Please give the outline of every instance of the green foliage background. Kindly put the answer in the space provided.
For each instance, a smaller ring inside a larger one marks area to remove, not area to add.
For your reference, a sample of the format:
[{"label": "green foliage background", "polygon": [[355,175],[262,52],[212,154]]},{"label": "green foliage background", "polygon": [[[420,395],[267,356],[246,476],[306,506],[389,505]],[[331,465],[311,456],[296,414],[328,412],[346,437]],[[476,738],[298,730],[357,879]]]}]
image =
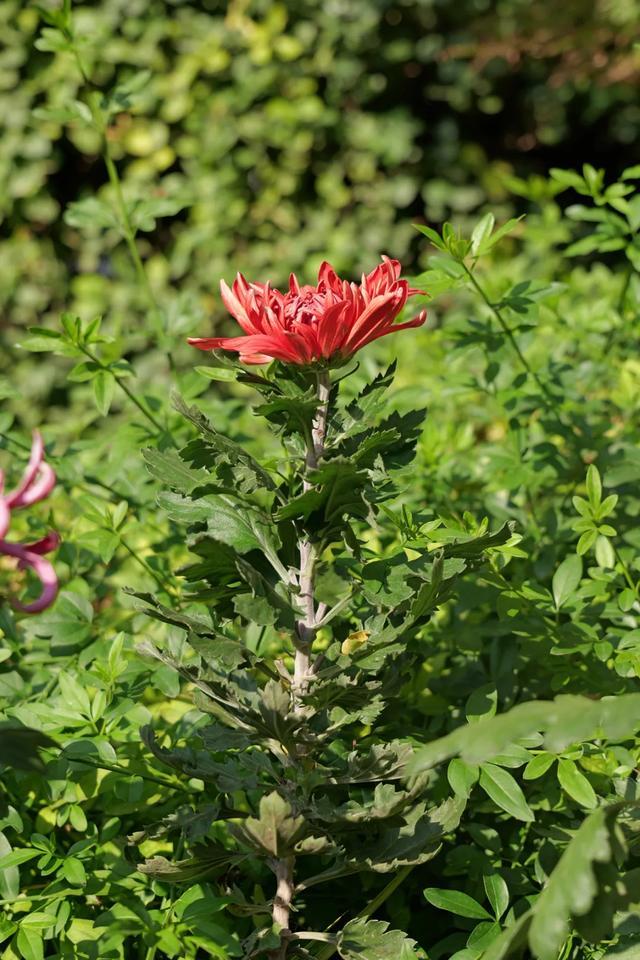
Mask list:
[{"label": "green foliage background", "polygon": [[[109,138],[131,198],[155,203],[160,219],[141,243],[154,283],[164,299],[177,300],[185,310],[212,314],[217,278],[237,269],[283,281],[290,269],[312,273],[323,254],[340,270],[361,272],[385,249],[412,265],[419,255],[411,220],[440,221],[452,213],[464,217],[489,201],[497,214],[513,205],[509,177],[573,164],[576,156],[617,173],[635,147],[640,109],[637,102],[638,62],[633,50],[638,12],[635,0],[566,3],[550,19],[544,5],[515,0],[501,3],[369,0],[205,3],[112,0],[76,6],[74,20],[90,79],[104,92],[146,69],[134,109],[119,113]],[[142,305],[109,231],[92,214],[74,216],[63,217],[70,204],[104,193],[105,174],[98,137],[76,122],[61,125],[54,116],[81,92],[82,81],[71,55],[50,56],[35,5],[4,0],[0,12],[6,44],[2,60],[0,187],[3,221],[0,302],[10,325],[36,322],[67,307],[90,313],[110,309],[114,320],[132,325]],[[47,121],[36,110],[54,108]]]},{"label": "green foliage background", "polygon": [[[169,3],[117,0],[74,6],[74,29],[89,84],[34,5],[3,0],[0,15],[6,46],[0,55],[0,261],[2,433],[6,464],[18,475],[32,426],[40,425],[61,481],[50,506],[22,520],[25,535],[55,525],[65,541],[55,558],[64,591],[51,612],[17,622],[3,609],[0,677],[3,720],[19,721],[64,747],[44,768],[20,762],[29,744],[4,747],[0,851],[26,848],[32,856],[0,869],[4,959],[240,956],[238,941],[254,921],[222,913],[223,903],[205,883],[185,892],[136,872],[140,856],[182,855],[168,839],[139,838],[152,819],[176,814],[199,788],[161,767],[140,740],[139,727],[150,722],[176,744],[195,717],[190,696],[170,669],[139,657],[133,643],[147,636],[180,654],[181,632],[143,617],[122,589],[160,590],[167,603],[180,589],[185,542],[155,503],[161,484],[141,467],[140,447],[191,436],[168,402],[172,386],[203,407],[216,425],[261,454],[269,442],[249,408],[247,390],[203,377],[185,337],[232,329],[217,296],[217,280],[243,270],[252,278],[282,283],[292,269],[311,279],[324,256],[349,275],[371,268],[382,251],[398,257],[433,295],[428,326],[363,353],[353,390],[398,353],[395,405],[404,411],[428,405],[429,417],[401,497],[406,516],[442,517],[472,533],[484,515],[493,525],[515,519],[521,540],[504,575],[469,582],[444,606],[425,635],[424,667],[385,718],[386,732],[429,740],[474,717],[561,692],[597,696],[635,691],[640,668],[638,637],[638,306],[637,203],[625,242],[611,245],[612,220],[582,219],[575,202],[616,217],[595,187],[585,200],[548,175],[551,167],[606,166],[608,183],[637,162],[638,4],[633,0],[547,4],[354,1]],[[515,746],[474,786],[455,765],[438,780],[442,794],[461,777],[473,794],[462,828],[434,861],[416,870],[389,899],[380,915],[411,934],[433,959],[477,960],[508,907],[529,905],[587,812],[600,802],[634,794],[637,740],[550,749],[540,742]],[[500,222],[525,212],[528,219],[481,261],[477,272],[491,303],[500,303],[530,367],[527,372],[477,290],[410,225],[450,220],[466,234],[489,208]],[[141,283],[120,228],[116,192],[107,175],[99,135],[81,108],[96,89],[113,99],[108,139],[151,288]],[[90,346],[110,372],[91,366],[69,321],[66,346],[26,330],[34,325],[58,332],[63,310],[89,322],[99,314],[107,341]],[[620,951],[638,938],[638,918],[631,909],[597,948],[569,932],[561,955],[577,959]],[[375,876],[364,890],[345,880],[321,896],[315,923],[332,923],[337,900],[353,916],[380,890]],[[607,494],[620,493],[609,533],[597,530],[599,499],[586,485],[587,465],[596,462]],[[369,533],[371,544],[390,556],[410,534],[392,525]],[[478,903],[443,913],[443,888],[464,892]],[[116,382],[114,371],[160,424],[156,431]],[[543,406],[532,370],[551,387],[555,413]],[[581,529],[576,494],[594,507]],[[596,243],[568,251],[598,227]],[[576,545],[591,528],[596,531],[585,550]]]}]

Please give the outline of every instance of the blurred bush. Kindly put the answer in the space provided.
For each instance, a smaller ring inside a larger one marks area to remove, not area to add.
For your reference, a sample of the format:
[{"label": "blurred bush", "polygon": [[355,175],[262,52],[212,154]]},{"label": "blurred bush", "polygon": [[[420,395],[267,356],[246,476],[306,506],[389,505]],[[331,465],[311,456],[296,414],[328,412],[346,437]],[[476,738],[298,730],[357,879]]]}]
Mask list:
[{"label": "blurred bush", "polygon": [[69,205],[100,193],[107,179],[97,137],[81,123],[62,119],[69,104],[94,86],[105,93],[130,79],[139,87],[136,106],[116,115],[109,139],[129,196],[151,206],[141,247],[155,288],[167,303],[180,287],[175,313],[211,313],[217,278],[239,269],[280,282],[291,269],[310,273],[325,255],[341,270],[360,272],[385,249],[413,264],[418,249],[412,219],[467,218],[488,200],[497,215],[509,213],[509,179],[586,159],[615,172],[633,161],[640,108],[636,95],[640,63],[633,47],[639,8],[638,0],[571,0],[558,7],[512,0],[492,4],[485,0],[324,0],[200,2],[124,0],[74,5],[74,20],[90,85],[84,83],[73,56],[52,39],[35,6],[3,0],[0,16],[6,46],[0,60],[0,208],[3,218],[0,248],[0,301],[7,326],[38,322],[68,306],[86,316],[109,309],[115,319],[134,316],[142,305],[130,268],[114,249],[120,238],[87,207],[69,211]]}]

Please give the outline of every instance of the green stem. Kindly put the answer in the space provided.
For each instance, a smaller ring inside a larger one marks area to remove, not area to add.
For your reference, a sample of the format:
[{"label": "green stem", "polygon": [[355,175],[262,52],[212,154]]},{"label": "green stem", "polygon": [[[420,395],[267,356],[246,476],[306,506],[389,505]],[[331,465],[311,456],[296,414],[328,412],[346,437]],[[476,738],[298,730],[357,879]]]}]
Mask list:
[{"label": "green stem", "polygon": [[25,892],[14,898],[10,898],[0,899],[0,905],[8,905],[10,904],[43,901],[54,899],[61,899],[70,896],[77,896],[86,897],[86,891],[81,888],[72,889],[59,891],[49,894],[35,895],[31,895]]},{"label": "green stem", "polygon": [[[161,926],[161,930],[173,923],[173,912],[174,902],[169,894],[162,898],[160,909],[163,918]],[[179,836],[174,848],[174,858],[179,861],[183,854],[183,837]],[[148,947],[144,955],[144,960],[154,960],[158,949],[157,942]]]},{"label": "green stem", "polygon": [[[145,294],[154,318],[160,318],[162,313],[139,252],[136,241],[136,230],[131,220],[125,199],[121,179],[111,149],[108,136],[108,121],[99,107],[92,107],[93,117],[101,135],[103,144],[102,154],[109,180],[114,192],[123,235],[139,282]],[[73,47],[73,53],[84,84],[92,90],[100,92],[85,68],[77,48],[74,44],[73,35],[67,36]],[[168,350],[167,355],[170,370],[174,369],[173,354]]]},{"label": "green stem", "polygon": [[626,298],[630,283],[633,271],[633,269],[630,265],[626,271],[624,279],[618,300],[617,307],[618,313],[622,315],[624,309]]},{"label": "green stem", "polygon": [[146,781],[154,783],[170,789],[185,793],[190,795],[195,792],[179,783],[174,783],[168,780],[148,774],[139,773],[117,764],[95,763],[86,758],[67,756],[66,759],[70,762],[83,764],[91,767],[95,769],[104,769],[112,772],[124,774],[129,777],[135,776]]},{"label": "green stem", "polygon": [[[135,241],[136,232],[131,221],[124,196],[121,180],[114,161],[108,137],[108,126],[100,109],[93,109],[94,118],[99,128],[103,142],[103,156],[109,180],[113,188],[115,195],[125,241],[127,245],[140,283],[153,310],[158,313],[159,307],[156,298],[151,286]],[[95,85],[84,66],[78,50],[71,35],[70,40],[73,45],[73,53],[84,84],[88,87],[95,89]]]},{"label": "green stem", "polygon": [[[120,378],[116,377],[116,382],[125,394],[134,404],[161,435],[167,434],[170,438],[174,446],[177,446],[174,440],[162,425],[129,388],[125,382]],[[88,348],[82,344],[78,344],[79,349],[93,362],[97,364],[101,370],[108,373],[113,377],[113,374],[109,367],[101,361],[99,357]]]},{"label": "green stem", "polygon": [[104,146],[104,160],[110,182],[114,190],[125,241],[129,250],[139,281],[146,295],[152,309],[155,313],[159,313],[159,306],[152,288],[138,249],[135,238],[136,234],[130,219],[122,187],[122,183],[112,156],[107,130],[104,126],[102,130]]},{"label": "green stem", "polygon": [[497,306],[492,302],[483,288],[476,279],[473,273],[465,263],[461,262],[462,266],[474,287],[485,303],[495,316],[503,332],[508,339],[514,351],[525,370],[535,381],[548,403],[555,412],[555,399],[546,385],[532,368],[523,353],[511,329]]},{"label": "green stem", "polygon": [[120,536],[120,543],[135,561],[145,570],[147,574],[153,578],[160,588],[164,590],[175,598],[179,595],[175,588],[169,584],[147,564],[145,560],[139,556],[137,552]]},{"label": "green stem", "polygon": [[623,573],[628,585],[634,592],[637,596],[637,586],[632,577],[628,567],[615,545],[613,547],[615,556],[618,562],[622,566]]},{"label": "green stem", "polygon": [[[73,49],[74,57],[80,73],[85,84],[90,87],[94,86],[93,82],[88,75],[77,48],[74,44]],[[73,37],[67,33],[67,39],[73,44]]]},{"label": "green stem", "polygon": [[[414,865],[403,867],[390,882],[384,887],[382,891],[365,906],[356,916],[356,918],[367,918],[377,911],[392,894],[404,881],[409,875],[414,868]],[[329,944],[318,953],[316,960],[331,960],[335,953],[337,948],[336,944]]]}]

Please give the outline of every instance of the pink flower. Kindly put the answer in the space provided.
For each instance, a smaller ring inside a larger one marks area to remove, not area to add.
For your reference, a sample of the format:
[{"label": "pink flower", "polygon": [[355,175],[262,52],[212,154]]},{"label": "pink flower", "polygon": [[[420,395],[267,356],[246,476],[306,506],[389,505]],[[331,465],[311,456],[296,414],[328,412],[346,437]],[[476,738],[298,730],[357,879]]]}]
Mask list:
[{"label": "pink flower", "polygon": [[44,451],[42,438],[38,432],[34,432],[30,458],[19,486],[11,493],[4,493],[4,475],[0,470],[0,553],[17,559],[19,569],[30,567],[42,583],[42,590],[39,597],[31,603],[24,605],[16,601],[12,604],[24,613],[38,613],[52,604],[57,594],[58,583],[54,568],[43,555],[57,548],[60,541],[58,534],[53,532],[32,544],[10,543],[5,538],[10,526],[12,510],[30,506],[47,497],[55,485],[56,477],[52,467],[43,461]]},{"label": "pink flower", "polygon": [[266,363],[273,359],[301,365],[346,358],[372,341],[402,329],[423,325],[427,311],[422,311],[412,320],[398,324],[394,322],[409,297],[423,291],[410,288],[406,280],[399,280],[401,268],[399,261],[383,257],[383,262],[357,284],[340,279],[328,263],[324,261],[319,270],[317,286],[301,286],[293,273],[290,277],[289,291],[284,294],[266,284],[250,283],[239,273],[231,289],[221,280],[222,299],[231,314],[245,331],[246,336],[188,339],[190,344],[202,350],[224,349],[239,353],[241,362],[253,364]]}]

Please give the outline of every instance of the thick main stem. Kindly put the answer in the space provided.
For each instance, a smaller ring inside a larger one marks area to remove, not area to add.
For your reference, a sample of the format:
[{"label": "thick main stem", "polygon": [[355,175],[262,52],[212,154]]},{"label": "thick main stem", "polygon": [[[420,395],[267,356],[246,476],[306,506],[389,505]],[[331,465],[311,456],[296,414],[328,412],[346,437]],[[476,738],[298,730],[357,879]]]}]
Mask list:
[{"label": "thick main stem", "polygon": [[[296,622],[294,671],[292,679],[293,710],[299,712],[301,707],[299,698],[308,685],[311,671],[311,649],[317,629],[316,625],[318,618],[314,595],[314,578],[316,559],[316,548],[309,536],[304,535],[299,541],[299,593],[304,615]],[[329,373],[323,371],[318,374],[317,385],[318,404],[305,457],[305,476],[303,480],[303,490],[308,491],[312,485],[306,474],[317,466],[323,453],[326,435],[330,385]],[[275,868],[277,887],[273,905],[272,916],[274,923],[278,923],[283,931],[288,931],[291,905],[294,889],[294,857],[287,857],[276,861]],[[274,960],[285,960],[289,941],[284,936],[278,951],[273,954]]]},{"label": "thick main stem", "polygon": [[[273,906],[273,921],[281,926],[283,930],[287,930],[289,926],[289,920],[290,908],[293,895],[293,857],[277,860],[275,867],[277,886]],[[281,947],[281,957],[286,955],[286,940]]]},{"label": "thick main stem", "polygon": [[[317,614],[314,597],[314,578],[316,555],[314,544],[307,536],[298,541],[300,570],[299,577],[300,600],[305,614],[296,624],[296,649],[293,682],[294,697],[305,689],[310,673],[311,648],[316,632]],[[305,459],[305,472],[315,468],[323,453],[326,433],[330,385],[328,372],[318,373],[317,395],[319,403],[312,428],[312,432]],[[306,477],[303,481],[303,490],[308,491],[312,485]]]}]

